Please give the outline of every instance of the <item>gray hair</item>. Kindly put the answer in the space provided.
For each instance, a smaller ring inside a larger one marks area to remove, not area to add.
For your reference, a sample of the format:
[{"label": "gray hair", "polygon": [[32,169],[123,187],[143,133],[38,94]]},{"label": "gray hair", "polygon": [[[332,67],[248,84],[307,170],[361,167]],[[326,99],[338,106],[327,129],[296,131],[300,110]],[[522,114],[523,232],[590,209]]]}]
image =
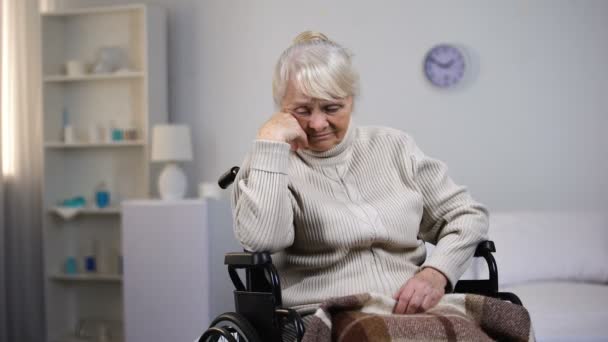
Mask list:
[{"label": "gray hair", "polygon": [[273,80],[273,97],[276,105],[280,106],[290,80],[306,95],[315,98],[327,100],[342,98],[357,95],[359,77],[351,62],[352,55],[343,47],[327,38],[323,33],[307,31],[298,35],[294,40],[293,44],[282,53],[276,65]]}]

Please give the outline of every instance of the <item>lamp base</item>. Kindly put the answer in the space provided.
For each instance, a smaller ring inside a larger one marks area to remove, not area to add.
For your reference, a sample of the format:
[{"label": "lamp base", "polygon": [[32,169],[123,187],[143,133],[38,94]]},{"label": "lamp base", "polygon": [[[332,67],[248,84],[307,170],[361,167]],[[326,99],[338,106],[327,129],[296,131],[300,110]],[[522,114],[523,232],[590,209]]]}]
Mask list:
[{"label": "lamp base", "polygon": [[187,183],[186,177],[182,169],[175,163],[168,163],[163,169],[158,180],[158,187],[161,199],[166,200],[176,200],[183,199],[186,191]]}]

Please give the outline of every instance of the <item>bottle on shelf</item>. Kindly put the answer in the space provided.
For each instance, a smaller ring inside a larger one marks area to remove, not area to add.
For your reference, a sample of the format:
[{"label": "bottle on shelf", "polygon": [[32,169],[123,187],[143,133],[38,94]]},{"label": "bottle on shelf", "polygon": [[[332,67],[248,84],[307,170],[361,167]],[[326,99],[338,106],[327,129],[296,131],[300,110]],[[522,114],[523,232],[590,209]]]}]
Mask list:
[{"label": "bottle on shelf", "polygon": [[107,187],[105,181],[104,183],[103,181],[99,183],[95,189],[95,202],[98,208],[102,209],[103,208],[107,208],[110,204],[110,193]]},{"label": "bottle on shelf", "polygon": [[67,256],[64,265],[64,273],[68,275],[74,275],[78,274],[78,263],[76,257],[72,256]]},{"label": "bottle on shelf", "polygon": [[67,108],[63,108],[62,116],[63,142],[67,144],[76,143],[74,128],[70,123],[69,120],[69,114]]},{"label": "bottle on shelf", "polygon": [[124,134],[123,129],[122,129],[117,125],[115,121],[112,120],[110,123],[110,127],[109,131],[110,135],[110,141],[113,142],[119,142],[124,140]]},{"label": "bottle on shelf", "polygon": [[84,271],[87,273],[97,273],[97,262],[96,257],[98,253],[98,242],[96,239],[92,239],[83,247],[84,253],[83,251],[84,263]]},{"label": "bottle on shelf", "polygon": [[124,139],[126,140],[133,141],[138,139],[138,136],[136,127],[135,123],[132,119],[129,124],[125,127],[124,132]]}]

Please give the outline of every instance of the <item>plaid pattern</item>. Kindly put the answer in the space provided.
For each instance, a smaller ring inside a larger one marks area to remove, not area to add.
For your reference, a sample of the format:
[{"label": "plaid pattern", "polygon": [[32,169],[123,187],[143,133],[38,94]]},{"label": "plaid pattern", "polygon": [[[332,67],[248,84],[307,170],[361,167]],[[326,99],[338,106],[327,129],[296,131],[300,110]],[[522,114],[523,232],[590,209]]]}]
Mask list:
[{"label": "plaid pattern", "polygon": [[424,313],[409,315],[393,315],[392,311],[395,301],[391,298],[377,294],[364,293],[356,295],[333,298],[324,303],[308,322],[304,342],[319,342],[342,341],[354,342],[435,341],[535,341],[528,312],[524,307],[490,297],[468,294],[446,294],[437,306]]}]

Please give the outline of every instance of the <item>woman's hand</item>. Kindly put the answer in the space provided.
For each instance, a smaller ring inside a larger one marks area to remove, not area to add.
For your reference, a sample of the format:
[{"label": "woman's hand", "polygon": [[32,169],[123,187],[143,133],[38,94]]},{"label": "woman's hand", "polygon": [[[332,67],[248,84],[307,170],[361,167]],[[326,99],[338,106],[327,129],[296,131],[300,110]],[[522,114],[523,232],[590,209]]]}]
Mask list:
[{"label": "woman's hand", "polygon": [[423,312],[433,307],[438,303],[445,293],[445,288],[447,284],[447,278],[440,272],[432,268],[426,267],[405,283],[393,297],[397,302],[393,310],[394,314],[411,314]]},{"label": "woman's hand", "polygon": [[257,138],[260,139],[285,142],[291,145],[292,150],[296,150],[299,148],[308,148],[308,143],[307,136],[297,121],[292,114],[283,112],[277,112],[262,126],[258,132]]}]

